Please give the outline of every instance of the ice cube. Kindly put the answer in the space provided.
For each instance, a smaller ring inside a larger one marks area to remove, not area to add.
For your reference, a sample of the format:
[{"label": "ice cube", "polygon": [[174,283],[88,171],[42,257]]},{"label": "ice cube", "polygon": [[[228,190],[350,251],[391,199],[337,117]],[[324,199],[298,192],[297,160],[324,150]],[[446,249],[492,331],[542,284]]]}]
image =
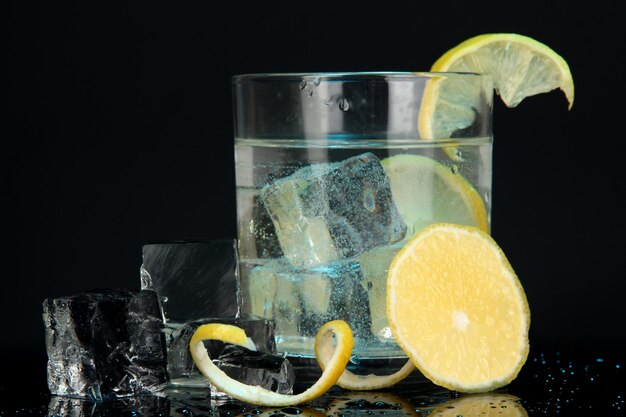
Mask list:
[{"label": "ice cube", "polygon": [[398,244],[378,247],[364,253],[358,259],[363,278],[361,283],[367,294],[368,301],[371,314],[371,331],[380,341],[395,344],[386,315],[386,297],[387,275],[390,265],[398,251],[402,248],[403,243]]},{"label": "ice cube", "polygon": [[159,296],[166,321],[173,320],[179,323],[206,317],[235,317],[239,316],[236,245],[234,240],[226,239],[210,241],[185,241],[147,244],[143,246],[143,263],[141,267],[141,284],[143,289],[154,289]]},{"label": "ice cube", "polygon": [[237,190],[238,235],[239,239],[239,243],[238,250],[240,259],[254,259],[277,258],[282,257],[283,253],[275,231],[275,227],[259,194],[259,190],[255,189],[244,189]]},{"label": "ice cube", "polygon": [[286,259],[295,266],[313,267],[337,260],[354,257],[373,247],[390,244],[402,239],[407,228],[393,201],[388,177],[384,171],[377,157],[371,153],[365,153],[336,163],[321,163],[302,168],[290,176],[278,180],[262,189],[261,197],[274,223],[277,236]]},{"label": "ice cube", "polygon": [[234,345],[226,345],[219,356],[214,362],[217,366],[229,376],[248,385],[259,386],[281,394],[291,394],[293,391],[293,386],[295,378],[293,367],[285,357],[259,352],[252,351],[240,346]]},{"label": "ice cube", "polygon": [[[197,369],[189,352],[189,343],[193,334],[200,325],[210,323],[221,323],[235,325],[242,328],[254,344],[258,351],[272,354],[277,352],[274,337],[274,323],[267,320],[216,319],[201,319],[182,324],[170,322],[165,325],[165,333],[167,348],[167,366],[170,379],[174,385],[191,386],[206,386],[207,382]],[[210,358],[218,358],[224,347],[223,343],[214,341],[205,342]]]},{"label": "ice cube", "polygon": [[159,389],[168,381],[166,365],[165,340],[162,331],[163,324],[156,293],[146,290],[110,289],[86,292],[72,296],[45,300],[43,304],[47,354],[48,385],[52,394],[101,400],[105,398],[149,393]]},{"label": "ice cube", "polygon": [[311,351],[314,336],[327,321],[338,319],[346,320],[353,330],[355,338],[367,339],[371,337],[370,332],[371,322],[366,290],[361,283],[362,279],[359,263],[352,261],[339,261],[312,269],[296,268],[284,260],[275,260],[252,269],[247,284],[242,290],[245,294],[244,299],[249,301],[246,310],[251,317],[263,317],[275,321],[277,341],[283,350],[296,347]]},{"label": "ice cube", "polygon": [[161,396],[145,395],[141,396],[137,396],[113,399],[109,399],[105,401],[95,402],[82,399],[53,396],[50,399],[48,406],[48,417],[95,417],[118,416],[170,416],[171,408],[169,399]]}]

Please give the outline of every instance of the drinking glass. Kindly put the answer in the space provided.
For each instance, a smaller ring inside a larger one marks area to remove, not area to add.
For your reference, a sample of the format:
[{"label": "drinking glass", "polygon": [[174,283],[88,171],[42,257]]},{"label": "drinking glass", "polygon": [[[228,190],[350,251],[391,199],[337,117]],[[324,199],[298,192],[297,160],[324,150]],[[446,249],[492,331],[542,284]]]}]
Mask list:
[{"label": "drinking glass", "polygon": [[296,357],[314,357],[313,342],[317,330],[328,320],[343,319],[350,325],[356,340],[351,363],[358,364],[383,359],[406,357],[394,340],[386,316],[386,274],[395,255],[411,237],[429,224],[440,222],[468,224],[489,231],[493,139],[491,129],[492,84],[490,78],[479,74],[394,72],[388,73],[321,73],[237,75],[233,82],[238,249],[243,317],[275,320],[277,351]]}]

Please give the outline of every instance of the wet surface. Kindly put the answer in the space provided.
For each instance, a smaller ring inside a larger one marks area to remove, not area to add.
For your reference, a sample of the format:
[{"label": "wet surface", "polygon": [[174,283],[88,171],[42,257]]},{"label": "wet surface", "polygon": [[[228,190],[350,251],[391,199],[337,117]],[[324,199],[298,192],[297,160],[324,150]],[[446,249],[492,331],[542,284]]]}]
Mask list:
[{"label": "wet surface", "polygon": [[324,396],[309,403],[296,406],[271,408],[251,405],[213,394],[207,389],[168,388],[155,396],[138,397],[95,403],[49,395],[44,382],[34,381],[29,395],[25,395],[26,387],[8,383],[7,378],[0,382],[0,416],[74,416],[130,416],[197,417],[201,416],[222,417],[324,417],[393,417],[416,416],[450,417],[493,416],[622,416],[626,415],[624,367],[626,355],[622,352],[610,354],[582,354],[554,350],[532,352],[517,379],[508,386],[495,392],[483,394],[462,394],[438,387],[418,376],[391,389],[372,392],[355,392],[334,388]]}]

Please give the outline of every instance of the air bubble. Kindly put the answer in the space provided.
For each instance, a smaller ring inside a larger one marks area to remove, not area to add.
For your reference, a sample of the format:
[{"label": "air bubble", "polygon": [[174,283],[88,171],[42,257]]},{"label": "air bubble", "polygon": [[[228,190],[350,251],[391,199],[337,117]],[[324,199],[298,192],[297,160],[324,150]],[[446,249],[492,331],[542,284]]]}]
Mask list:
[{"label": "air bubble", "polygon": [[340,99],[338,104],[341,111],[346,112],[350,109],[350,105],[347,99],[345,98],[341,99]]},{"label": "air bubble", "polygon": [[457,174],[459,170],[458,165],[455,164],[451,166],[451,171],[453,174]]}]

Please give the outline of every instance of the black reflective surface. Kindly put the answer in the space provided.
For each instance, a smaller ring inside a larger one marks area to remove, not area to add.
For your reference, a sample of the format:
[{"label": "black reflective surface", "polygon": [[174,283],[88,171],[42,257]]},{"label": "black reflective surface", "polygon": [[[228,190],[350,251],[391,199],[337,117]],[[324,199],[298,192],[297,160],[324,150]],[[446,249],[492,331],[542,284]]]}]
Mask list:
[{"label": "black reflective surface", "polygon": [[626,364],[624,352],[580,352],[554,349],[546,350],[535,349],[530,355],[518,377],[508,386],[491,393],[470,395],[449,391],[417,377],[390,389],[372,392],[353,392],[335,388],[317,400],[296,406],[272,408],[256,406],[211,394],[208,389],[169,388],[154,396],[136,397],[98,403],[52,396],[48,393],[45,380],[45,359],[34,360],[26,355],[8,365],[13,378],[4,373],[0,385],[0,416],[76,416],[161,416],[165,417],[194,416],[233,417],[289,417],[295,415],[310,417],[357,417],[450,416],[454,417],[489,416],[622,416],[626,415],[624,368]]}]

